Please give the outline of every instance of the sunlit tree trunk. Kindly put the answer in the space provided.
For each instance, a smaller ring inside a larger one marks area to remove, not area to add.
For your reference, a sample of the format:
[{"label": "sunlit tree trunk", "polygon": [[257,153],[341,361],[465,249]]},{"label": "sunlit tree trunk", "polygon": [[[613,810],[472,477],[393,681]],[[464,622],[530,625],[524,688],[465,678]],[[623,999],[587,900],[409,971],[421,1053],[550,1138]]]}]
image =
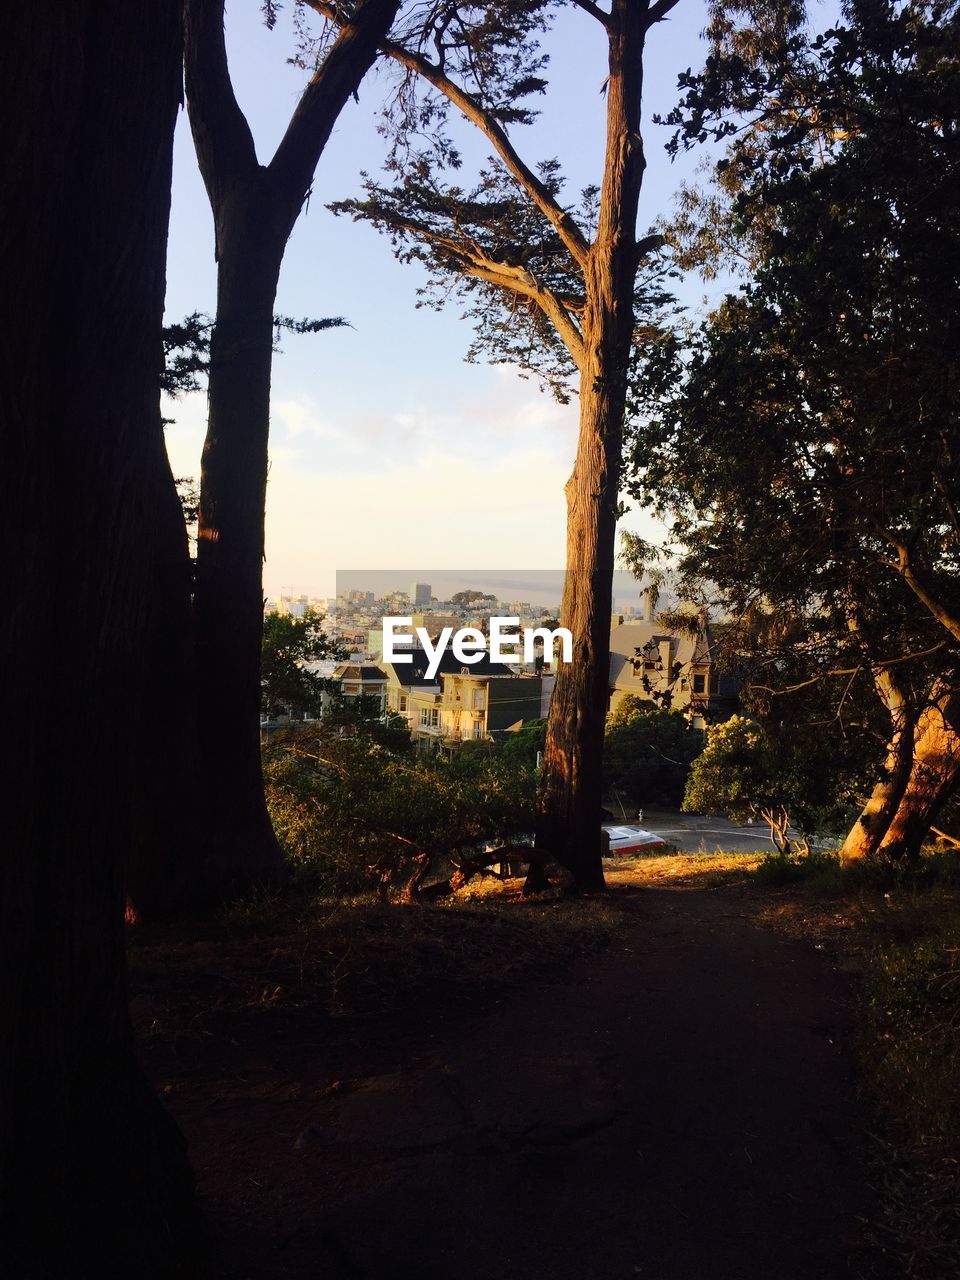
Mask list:
[{"label": "sunlit tree trunk", "polygon": [[567,568],[560,621],[573,635],[573,663],[560,664],[549,715],[537,833],[537,853],[541,860],[553,858],[570,873],[576,887],[588,891],[604,887],[600,843],[603,737],[609,687],[610,624],[627,374],[634,325],[633,298],[639,258],[635,227],[645,162],[640,127],[643,57],[648,5],[616,0],[609,19],[609,64],[606,147],[597,233],[585,271],[586,306],[582,325],[584,360],[580,381],[580,429],[575,466],[567,487]]},{"label": "sunlit tree trunk", "polygon": [[10,477],[0,509],[0,543],[9,552],[3,585],[2,656],[10,760],[3,773],[3,846],[0,862],[0,1261],[5,1275],[56,1280],[125,1276],[160,1280],[203,1273],[199,1223],[182,1139],[139,1071],[127,1008],[123,929],[124,875],[142,815],[140,779],[155,706],[157,660],[163,660],[166,591],[182,571],[183,545],[171,512],[176,496],[163,444],[159,407],[162,314],[173,130],[180,94],[180,18],[178,1],[75,0],[70,6],[15,5],[4,10],[0,56],[5,133],[0,182],[4,218],[0,235],[0,434]]},{"label": "sunlit tree trunk", "polygon": [[914,714],[902,690],[889,669],[879,669],[875,676],[877,691],[890,715],[890,733],[882,776],[875,786],[840,850],[840,860],[846,864],[872,856],[880,846],[901,801],[909,779],[913,760]]},{"label": "sunlit tree trunk", "polygon": [[896,860],[912,860],[918,857],[922,845],[941,810],[960,785],[960,694],[951,691],[944,694],[924,709],[918,719],[914,733],[912,766],[909,778],[898,806],[879,847],[880,854]]}]

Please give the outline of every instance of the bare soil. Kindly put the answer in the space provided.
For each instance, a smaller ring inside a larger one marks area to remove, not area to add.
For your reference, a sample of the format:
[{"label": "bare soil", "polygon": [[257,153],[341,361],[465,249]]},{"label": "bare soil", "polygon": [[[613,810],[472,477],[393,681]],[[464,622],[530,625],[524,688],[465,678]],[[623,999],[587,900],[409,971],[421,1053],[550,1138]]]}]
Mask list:
[{"label": "bare soil", "polygon": [[[757,891],[737,883],[708,886],[620,876],[605,899],[602,948],[584,936],[570,952],[485,989],[464,984],[438,951],[433,982],[381,1005],[339,1010],[333,1005],[270,999],[270,974],[259,1008],[237,1008],[217,995],[244,949],[218,951],[215,938],[166,954],[163,938],[133,949],[133,977],[148,1069],[185,1133],[213,1229],[218,1275],[236,1280],[556,1280],[639,1276],[657,1280],[821,1280],[873,1275],[881,1260],[862,1246],[876,1213],[867,1165],[870,1120],[859,1098],[853,1064],[850,989],[826,950],[768,927]],[[468,951],[448,963],[470,964]]]}]

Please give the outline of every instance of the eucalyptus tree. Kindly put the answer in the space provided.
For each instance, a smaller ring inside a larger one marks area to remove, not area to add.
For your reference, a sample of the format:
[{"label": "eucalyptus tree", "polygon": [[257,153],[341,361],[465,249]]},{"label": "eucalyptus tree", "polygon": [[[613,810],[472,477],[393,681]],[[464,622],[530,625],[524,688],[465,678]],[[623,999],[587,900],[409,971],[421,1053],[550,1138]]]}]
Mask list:
[{"label": "eucalyptus tree", "polygon": [[173,134],[182,86],[179,0],[133,5],[121,0],[78,0],[51,10],[20,4],[3,11],[0,90],[6,137],[0,167],[2,293],[0,297],[0,437],[11,476],[0,509],[0,536],[4,550],[2,642],[5,711],[15,732],[3,771],[4,836],[0,872],[0,1251],[6,1275],[24,1277],[197,1276],[203,1273],[199,1223],[182,1139],[139,1069],[127,1006],[123,925],[125,871],[148,811],[141,803],[143,757],[150,759],[153,709],[165,693],[171,580],[185,587],[186,543],[160,419],[161,326]]},{"label": "eucalyptus tree", "polygon": [[[253,136],[231,84],[224,35],[224,0],[185,0],[185,64],[187,103],[199,163],[214,216],[218,275],[216,316],[210,340],[208,379],[208,421],[201,466],[194,614],[197,696],[203,767],[208,791],[211,852],[205,879],[229,888],[278,873],[282,859],[265,804],[259,741],[261,643],[263,612],[262,574],[275,299],[286,244],[313,182],[316,166],[344,105],[357,91],[399,7],[399,0],[361,0],[338,13],[344,18],[336,39],[324,46],[275,153],[267,165],[258,159]],[[277,6],[266,6],[269,20]]]},{"label": "eucalyptus tree", "polygon": [[960,249],[954,210],[960,161],[960,25],[956,3],[866,1],[847,4],[843,21],[818,37],[807,32],[796,5],[716,6],[713,57],[701,76],[686,77],[686,98],[673,116],[679,144],[710,135],[731,140],[710,192],[686,199],[678,235],[688,261],[712,271],[718,258],[746,267],[746,284],[723,302],[678,358],[685,367],[676,394],[639,419],[634,491],[675,514],[673,533],[689,569],[714,580],[739,609],[756,599],[804,615],[832,654],[819,673],[835,680],[871,679],[888,714],[886,756],[876,785],[844,846],[844,856],[914,856],[940,808],[960,784],[960,380],[958,376]]},{"label": "eucalyptus tree", "polygon": [[[540,38],[557,6],[547,0],[486,4],[411,5],[381,48],[402,73],[383,120],[392,142],[388,171],[395,180],[391,187],[368,180],[365,199],[343,202],[334,208],[368,220],[392,237],[399,257],[424,263],[430,278],[424,299],[440,305],[450,292],[464,302],[477,334],[469,354],[509,362],[542,378],[562,398],[578,392],[580,425],[575,462],[567,487],[566,579],[560,620],[573,634],[574,662],[560,667],[550,709],[537,830],[537,862],[556,859],[585,891],[603,887],[599,837],[602,783],[601,761],[609,676],[609,635],[628,367],[637,347],[650,342],[652,316],[663,299],[657,255],[663,240],[655,233],[637,236],[637,223],[645,160],[640,124],[646,35],[674,6],[677,0],[613,0],[608,9],[592,0],[575,0],[583,21],[597,24],[606,45],[605,63],[596,67],[596,82],[605,96],[606,126],[598,147],[599,182],[570,203],[564,199],[560,162],[525,159],[514,140],[515,131],[535,118],[530,98],[546,90]],[[492,154],[467,187],[451,181],[463,162],[448,126],[454,113],[476,128]],[[306,1],[334,23],[339,9],[325,0]]]}]

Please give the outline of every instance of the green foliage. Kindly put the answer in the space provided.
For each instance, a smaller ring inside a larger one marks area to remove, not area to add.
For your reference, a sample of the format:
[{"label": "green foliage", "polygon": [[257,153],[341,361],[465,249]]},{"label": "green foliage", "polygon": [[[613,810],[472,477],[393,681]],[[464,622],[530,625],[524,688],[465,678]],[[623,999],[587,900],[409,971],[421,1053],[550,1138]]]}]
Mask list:
[{"label": "green foliage", "polygon": [[[769,825],[771,841],[782,855],[801,849],[809,854],[808,838],[819,830],[830,829],[836,821],[838,776],[829,752],[817,752],[815,743],[798,735],[778,738],[760,724],[740,715],[708,729],[706,747],[692,765],[681,808],[687,812],[708,813],[719,812],[740,823],[759,816]],[[787,834],[791,824],[803,833],[799,841]]]},{"label": "green foliage", "polygon": [[309,670],[305,664],[346,655],[321,629],[319,614],[308,609],[302,618],[287,613],[271,612],[264,616],[261,667],[262,710],[269,716],[292,713],[296,718],[306,713],[318,717],[322,708],[323,695],[329,684],[315,672]]},{"label": "green foliage", "polygon": [[687,96],[672,116],[679,145],[694,145],[708,135],[730,142],[709,191],[686,201],[674,238],[684,262],[710,275],[718,265],[748,277],[697,330],[677,331],[658,365],[645,362],[634,381],[636,431],[628,490],[665,518],[680,594],[695,599],[705,581],[737,624],[732,638],[747,676],[746,705],[780,744],[807,742],[811,772],[819,755],[833,762],[836,782],[823,771],[830,804],[862,795],[880,768],[891,719],[873,690],[879,672],[895,681],[906,704],[922,708],[939,681],[954,682],[960,672],[960,521],[960,385],[950,353],[960,346],[960,245],[955,214],[956,175],[960,166],[960,5],[875,1],[844,5],[843,20],[818,37],[807,33],[802,8],[793,3],[717,4],[712,12],[713,55],[701,74],[682,77]]},{"label": "green foliage", "polygon": [[358,718],[351,724],[335,714],[273,741],[264,753],[268,802],[277,833],[288,858],[301,874],[332,891],[358,890],[394,875],[406,879],[418,868],[465,867],[489,844],[504,844],[524,839],[533,827],[536,789],[536,771],[493,751],[463,749],[450,759],[441,754],[426,757],[412,755],[408,732]]},{"label": "green foliage", "polygon": [[772,751],[759,725],[741,716],[733,716],[727,722],[710,727],[706,747],[693,763],[682,806],[685,812],[706,813],[721,812],[735,821],[742,822],[756,815],[762,807],[781,804],[782,796]]},{"label": "green foliage", "polygon": [[663,803],[671,806],[680,804],[691,763],[704,749],[703,732],[692,727],[682,715],[661,709],[633,695],[623,699],[608,716],[604,744],[603,768],[605,786],[615,788],[635,804]]},{"label": "green foliage", "polygon": [[529,770],[535,770],[545,748],[547,723],[546,719],[535,719],[525,722],[519,730],[506,735],[500,748],[503,759],[514,766]]}]

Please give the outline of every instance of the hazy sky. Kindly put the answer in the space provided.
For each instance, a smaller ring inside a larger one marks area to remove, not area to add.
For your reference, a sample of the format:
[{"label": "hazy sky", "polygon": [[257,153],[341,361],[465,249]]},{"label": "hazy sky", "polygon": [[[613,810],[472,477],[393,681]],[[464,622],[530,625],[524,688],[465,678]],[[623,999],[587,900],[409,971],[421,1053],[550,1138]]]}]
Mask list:
[{"label": "hazy sky", "polygon": [[[565,514],[563,487],[573,462],[577,405],[563,407],[508,368],[463,363],[471,332],[452,307],[442,314],[415,307],[419,270],[394,262],[388,243],[371,228],[331,216],[325,204],[357,192],[360,169],[378,170],[384,152],[374,116],[390,79],[385,69],[368,74],[357,103],[349,103],[320,162],[309,207],[300,217],[288,247],[280,280],[277,311],[296,316],[344,316],[353,327],[285,340],[274,363],[265,585],[268,596],[289,588],[315,595],[332,594],[337,568],[563,566]],[[573,191],[598,178],[602,149],[604,53],[600,27],[582,11],[563,10],[547,45],[552,59],[541,121],[512,135],[516,145],[531,161],[559,155]],[[285,63],[294,46],[288,10],[271,34],[261,25],[259,0],[234,0],[227,12],[228,51],[235,86],[254,133],[261,162],[268,161],[294,107],[304,74]],[[681,0],[670,20],[655,27],[648,40],[644,110],[648,166],[641,205],[642,228],[670,207],[677,185],[695,166],[689,158],[672,165],[663,150],[669,132],[648,122],[675,102],[677,72],[702,61],[703,5],[697,0]],[[176,319],[197,308],[212,314],[215,298],[212,221],[184,116],[177,131],[168,282],[168,315]],[[205,419],[205,396],[196,394],[169,408],[168,446],[176,475],[197,475]],[[487,154],[472,132],[461,135],[469,162]],[[696,306],[704,287],[690,280],[682,292]],[[645,517],[633,512],[624,526],[642,528]]]}]

